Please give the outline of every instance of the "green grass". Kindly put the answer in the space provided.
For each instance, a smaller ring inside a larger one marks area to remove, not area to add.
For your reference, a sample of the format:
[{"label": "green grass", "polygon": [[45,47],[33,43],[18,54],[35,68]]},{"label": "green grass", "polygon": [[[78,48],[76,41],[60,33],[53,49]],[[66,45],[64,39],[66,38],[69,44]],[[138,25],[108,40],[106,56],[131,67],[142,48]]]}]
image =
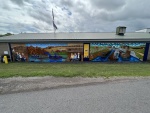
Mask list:
[{"label": "green grass", "polygon": [[150,63],[10,63],[8,64],[0,63],[0,78],[16,77],[20,76],[25,77],[44,76],[66,77],[74,77],[78,76],[85,77],[103,77],[122,76],[150,76]]}]

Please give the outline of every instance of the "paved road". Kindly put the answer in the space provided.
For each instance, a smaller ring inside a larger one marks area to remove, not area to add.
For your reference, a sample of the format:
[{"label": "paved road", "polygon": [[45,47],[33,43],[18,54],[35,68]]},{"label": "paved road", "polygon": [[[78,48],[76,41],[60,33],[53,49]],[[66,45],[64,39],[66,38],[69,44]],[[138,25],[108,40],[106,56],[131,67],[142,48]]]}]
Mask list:
[{"label": "paved road", "polygon": [[75,87],[54,89],[37,91],[31,92],[25,92],[21,93],[11,94],[0,95],[0,113],[150,113],[150,79],[142,79],[140,80],[128,80],[118,81],[108,82],[97,84],[82,86]]}]

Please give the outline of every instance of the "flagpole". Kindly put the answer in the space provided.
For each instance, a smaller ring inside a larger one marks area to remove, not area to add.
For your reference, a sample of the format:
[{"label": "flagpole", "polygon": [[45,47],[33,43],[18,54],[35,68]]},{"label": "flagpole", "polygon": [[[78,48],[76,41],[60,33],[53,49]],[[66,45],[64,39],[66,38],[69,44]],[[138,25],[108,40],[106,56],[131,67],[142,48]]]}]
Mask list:
[{"label": "flagpole", "polygon": [[55,29],[53,25],[54,35],[55,33]]},{"label": "flagpole", "polygon": [[54,13],[52,8],[52,12],[53,22],[54,34],[55,36],[55,32],[57,28],[58,29],[54,22]]},{"label": "flagpole", "polygon": [[[54,25],[54,19],[53,8],[52,10],[52,16],[53,20],[52,21]],[[53,28],[54,32],[53,30],[55,36],[55,29],[53,24]]]}]

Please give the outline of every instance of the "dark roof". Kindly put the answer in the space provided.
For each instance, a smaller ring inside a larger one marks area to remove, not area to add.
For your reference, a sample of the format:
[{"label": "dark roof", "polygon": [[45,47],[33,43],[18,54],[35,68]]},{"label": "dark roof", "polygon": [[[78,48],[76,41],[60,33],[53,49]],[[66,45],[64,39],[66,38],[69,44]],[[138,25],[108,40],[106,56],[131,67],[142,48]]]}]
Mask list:
[{"label": "dark roof", "polygon": [[96,42],[94,41],[103,42],[150,42],[150,33],[140,33],[136,32],[132,33],[125,33],[125,35],[123,36],[117,35],[114,33],[81,33],[76,32],[72,33],[39,33],[23,33],[15,35],[8,36],[4,37],[0,37],[0,42],[15,43],[19,42],[23,43],[26,42],[30,43],[37,42]]}]

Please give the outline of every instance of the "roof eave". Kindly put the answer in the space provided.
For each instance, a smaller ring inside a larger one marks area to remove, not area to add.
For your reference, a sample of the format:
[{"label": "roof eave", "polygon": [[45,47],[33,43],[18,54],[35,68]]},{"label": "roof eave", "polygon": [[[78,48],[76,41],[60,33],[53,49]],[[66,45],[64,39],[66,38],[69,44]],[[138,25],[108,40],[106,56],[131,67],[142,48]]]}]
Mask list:
[{"label": "roof eave", "polygon": [[27,39],[15,40],[1,40],[0,43],[38,43],[36,42],[40,43],[38,42],[42,43],[57,42],[145,42],[150,43],[150,39],[147,39],[141,38],[139,39],[29,39],[31,40]]}]

